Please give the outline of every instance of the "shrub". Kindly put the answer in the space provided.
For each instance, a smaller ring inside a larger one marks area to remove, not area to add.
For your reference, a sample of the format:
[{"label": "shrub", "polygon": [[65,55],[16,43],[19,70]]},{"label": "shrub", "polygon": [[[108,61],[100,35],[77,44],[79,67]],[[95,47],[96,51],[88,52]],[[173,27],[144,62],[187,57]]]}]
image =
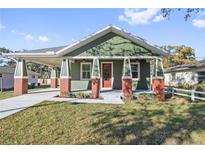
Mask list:
[{"label": "shrub", "polygon": [[[197,91],[205,92],[205,87],[202,83],[201,85],[197,85],[195,88],[196,92]],[[205,94],[196,94],[196,96],[201,97],[205,97]]]},{"label": "shrub", "polygon": [[194,89],[195,86],[193,85],[183,84],[185,85],[180,85],[176,88],[186,89],[189,90]]}]

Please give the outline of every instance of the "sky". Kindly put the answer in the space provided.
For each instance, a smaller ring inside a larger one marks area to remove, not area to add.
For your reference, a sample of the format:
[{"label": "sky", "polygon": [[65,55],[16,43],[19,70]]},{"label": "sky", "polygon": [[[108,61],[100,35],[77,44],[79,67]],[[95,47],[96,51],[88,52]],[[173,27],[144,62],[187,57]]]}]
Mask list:
[{"label": "sky", "polygon": [[112,24],[124,29],[127,31],[132,33],[160,46],[165,45],[184,45],[189,46],[195,49],[196,56],[200,59],[205,57],[205,11],[194,15],[187,21],[184,20],[184,10],[180,11],[176,11],[171,14],[170,18],[163,18],[160,13],[160,9],[0,9],[0,47],[5,47],[14,50],[27,50],[59,46],[66,45],[76,41],[90,34],[99,30],[107,25]]}]

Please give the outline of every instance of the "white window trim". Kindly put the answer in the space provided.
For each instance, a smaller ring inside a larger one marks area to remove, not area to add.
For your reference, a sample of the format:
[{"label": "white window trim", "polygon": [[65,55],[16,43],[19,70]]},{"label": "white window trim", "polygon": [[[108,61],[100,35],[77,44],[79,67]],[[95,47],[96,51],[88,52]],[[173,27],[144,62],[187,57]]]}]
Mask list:
[{"label": "white window trim", "polygon": [[[83,80],[90,80],[91,78],[91,72],[92,74],[91,69],[91,62],[81,62],[80,75],[80,79]],[[83,74],[82,67],[83,64],[89,64],[90,66],[90,78],[83,78]]]},{"label": "white window trim", "polygon": [[131,71],[131,76],[132,74],[132,69],[131,65],[134,64],[138,64],[138,78],[133,78],[132,76],[132,80],[138,80],[136,81],[140,80],[140,63],[138,62],[132,62],[130,63]]}]

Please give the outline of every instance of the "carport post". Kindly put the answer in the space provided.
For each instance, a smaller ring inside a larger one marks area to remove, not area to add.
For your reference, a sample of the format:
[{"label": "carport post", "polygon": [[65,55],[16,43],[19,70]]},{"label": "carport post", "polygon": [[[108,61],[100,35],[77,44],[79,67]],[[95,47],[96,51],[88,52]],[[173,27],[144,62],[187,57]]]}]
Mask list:
[{"label": "carport post", "polygon": [[52,68],[51,73],[51,88],[57,88],[57,84],[58,86],[57,82],[58,84],[57,80],[58,81],[57,77],[57,73],[56,68]]},{"label": "carport post", "polygon": [[14,94],[15,96],[25,94],[28,92],[28,79],[27,70],[26,63],[24,59],[19,59],[16,65],[14,76]]},{"label": "carport post", "polygon": [[68,95],[71,91],[71,76],[70,63],[68,59],[63,59],[61,67],[60,78],[60,96],[64,97],[68,96]]}]

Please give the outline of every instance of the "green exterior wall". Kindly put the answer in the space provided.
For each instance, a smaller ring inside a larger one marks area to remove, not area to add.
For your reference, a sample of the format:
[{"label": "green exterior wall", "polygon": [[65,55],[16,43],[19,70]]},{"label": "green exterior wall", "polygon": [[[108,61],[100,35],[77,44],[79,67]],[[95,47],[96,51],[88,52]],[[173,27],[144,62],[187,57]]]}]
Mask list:
[{"label": "green exterior wall", "polygon": [[[80,80],[80,63],[84,61],[82,60],[75,60],[75,62],[71,64],[72,79],[71,84],[71,88],[73,91],[76,90],[87,90],[91,89],[91,80]],[[147,60],[140,60],[140,80],[138,81],[134,81],[133,79],[133,90],[146,90],[150,87],[149,86],[147,79],[148,78],[150,77],[150,64],[145,61]],[[100,74],[102,74],[101,69],[101,63],[104,62],[112,62],[113,64],[113,89],[122,89],[122,74],[123,64],[123,60],[101,60],[99,61],[100,65]],[[91,66],[92,64],[92,60],[87,60],[83,62],[91,62]],[[92,70],[92,65],[91,68]],[[131,62],[133,62],[132,60]]]},{"label": "green exterior wall", "polygon": [[148,62],[145,61],[147,60],[141,60],[139,61],[140,63],[140,77],[139,81],[133,80],[133,90],[148,90],[150,87],[150,81],[149,83],[150,75],[150,63]]},{"label": "green exterior wall", "polygon": [[113,33],[110,33],[106,35],[80,48],[79,48],[68,54],[65,56],[140,56],[146,56],[144,55],[152,56],[153,54],[152,52],[147,49],[124,38]]},{"label": "green exterior wall", "polygon": [[[157,56],[147,49],[144,48],[139,45],[132,42],[131,41],[124,38],[113,33],[110,33],[106,35],[89,43],[86,45],[71,52],[64,56],[81,56],[85,57],[94,56],[148,56]],[[71,69],[72,77],[71,88],[72,90],[76,89],[81,90],[90,89],[91,87],[91,80],[88,80],[80,81],[80,62],[83,62],[83,60],[76,60],[74,61],[76,62],[71,64]],[[138,81],[133,81],[133,90],[143,89],[144,90],[149,89],[150,84],[149,83],[148,78],[150,78],[150,63],[147,63],[146,60],[139,60],[140,64],[140,80]],[[122,75],[123,61],[122,59],[120,60],[100,60],[100,72],[101,70],[101,62],[105,61],[108,62],[113,62],[113,89],[121,89],[122,87]],[[86,62],[91,62],[92,64],[92,60],[87,60],[86,58]]]},{"label": "green exterior wall", "polygon": [[85,60],[87,61],[79,60],[75,60],[74,63],[71,63],[71,78],[72,76],[71,85],[71,89],[72,91],[77,90],[84,90],[91,89],[91,80],[80,80],[80,72],[81,62],[91,62],[91,71],[92,69],[92,60]]}]

